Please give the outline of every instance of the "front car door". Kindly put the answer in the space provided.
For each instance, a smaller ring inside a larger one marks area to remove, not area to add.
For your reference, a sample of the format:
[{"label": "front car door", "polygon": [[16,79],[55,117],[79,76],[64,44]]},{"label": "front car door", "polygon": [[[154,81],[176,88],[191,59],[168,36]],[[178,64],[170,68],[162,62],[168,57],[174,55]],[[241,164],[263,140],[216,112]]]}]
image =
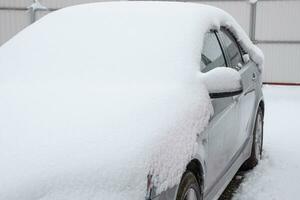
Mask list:
[{"label": "front car door", "polygon": [[[238,134],[238,128],[237,124],[239,124],[237,104],[233,97],[226,97],[224,98],[220,98],[212,99],[212,104],[214,109],[214,113],[207,128],[203,133],[206,138],[207,148],[206,170],[206,175],[204,187],[204,193],[208,194],[213,192],[212,191],[226,172],[232,161],[232,156],[235,150],[235,146],[228,143],[230,141],[234,144]],[[202,51],[201,70],[204,74],[205,73],[217,67],[223,67],[228,65],[224,53],[221,48],[220,41],[215,32],[210,32],[205,35]]]},{"label": "front car door", "polygon": [[255,80],[257,77],[255,63],[251,61],[245,62],[242,57],[243,52],[237,41],[233,35],[227,30],[223,28],[219,33],[225,53],[229,61],[229,66],[239,71],[242,78],[243,92],[241,95],[234,97],[237,102],[238,102],[239,106],[239,121],[240,125],[239,129],[239,133],[237,150],[243,150],[244,143],[245,145],[251,134],[252,129],[252,125],[251,120],[255,110]]}]

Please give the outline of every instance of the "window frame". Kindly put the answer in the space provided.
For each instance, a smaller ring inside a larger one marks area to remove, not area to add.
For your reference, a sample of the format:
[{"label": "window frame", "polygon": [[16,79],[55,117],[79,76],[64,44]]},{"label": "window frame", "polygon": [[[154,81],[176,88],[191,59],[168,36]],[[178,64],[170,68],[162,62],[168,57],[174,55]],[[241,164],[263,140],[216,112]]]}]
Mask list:
[{"label": "window frame", "polygon": [[212,31],[215,35],[217,39],[221,50],[224,58],[226,67],[229,67],[229,63],[227,57],[226,58],[226,53],[223,47],[222,41],[220,37],[219,38],[219,34],[218,30],[212,30]]},{"label": "window frame", "polygon": [[227,50],[225,47],[224,42],[221,35],[220,36],[220,32],[223,32],[231,41],[235,43],[238,49],[241,59],[242,63],[240,64],[244,65],[245,63],[245,61],[243,57],[244,54],[242,49],[240,45],[235,37],[227,28],[223,27],[221,27],[220,31],[218,31],[216,32],[217,36],[220,41],[222,48],[225,53],[227,62],[230,63],[230,67],[233,68],[235,67],[232,63]]}]

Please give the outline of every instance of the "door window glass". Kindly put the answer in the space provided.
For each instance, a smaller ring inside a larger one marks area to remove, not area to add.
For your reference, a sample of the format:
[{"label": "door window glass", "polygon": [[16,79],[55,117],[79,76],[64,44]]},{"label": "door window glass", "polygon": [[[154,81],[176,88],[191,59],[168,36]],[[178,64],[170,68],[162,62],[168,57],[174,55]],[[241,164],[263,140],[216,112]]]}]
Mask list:
[{"label": "door window glass", "polygon": [[207,72],[217,67],[222,67],[226,66],[225,61],[225,59],[219,42],[215,33],[213,32],[208,32],[210,33],[206,33],[204,39],[203,43],[203,47],[201,57],[201,71],[203,72]]},{"label": "door window glass", "polygon": [[223,42],[224,48],[228,55],[232,65],[232,67],[234,67],[238,66],[243,63],[243,62],[239,47],[236,42],[235,40],[227,31],[223,30],[220,33],[221,38]]}]

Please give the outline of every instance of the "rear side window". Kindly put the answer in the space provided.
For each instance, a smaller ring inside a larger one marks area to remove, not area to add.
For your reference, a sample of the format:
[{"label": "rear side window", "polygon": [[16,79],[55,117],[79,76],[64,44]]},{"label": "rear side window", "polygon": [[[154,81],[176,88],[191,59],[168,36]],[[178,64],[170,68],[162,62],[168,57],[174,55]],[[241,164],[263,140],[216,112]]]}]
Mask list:
[{"label": "rear side window", "polygon": [[203,72],[207,72],[217,67],[222,67],[226,66],[225,62],[225,58],[222,51],[220,44],[215,33],[213,32],[209,32],[207,33],[206,33],[204,38],[202,51],[201,58],[201,71]]},{"label": "rear side window", "polygon": [[232,35],[225,30],[223,30],[225,29],[221,30],[219,36],[220,34],[221,40],[222,38],[224,48],[227,53],[229,58],[232,65],[232,67],[234,67],[238,66],[238,65],[243,63],[242,57],[240,49]]}]

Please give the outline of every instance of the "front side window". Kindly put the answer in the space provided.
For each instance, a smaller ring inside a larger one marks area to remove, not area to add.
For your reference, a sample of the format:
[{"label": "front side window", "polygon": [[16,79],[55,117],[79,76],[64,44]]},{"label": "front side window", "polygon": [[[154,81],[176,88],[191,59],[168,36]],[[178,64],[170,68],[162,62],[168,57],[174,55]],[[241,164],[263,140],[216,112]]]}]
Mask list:
[{"label": "front side window", "polygon": [[238,66],[243,63],[243,62],[240,50],[235,40],[232,35],[225,30],[221,30],[220,32],[220,36],[223,42],[224,48],[227,53],[229,58],[232,65],[232,67],[234,67]]},{"label": "front side window", "polygon": [[226,66],[225,61],[225,60],[220,44],[215,33],[213,32],[210,32],[206,33],[204,38],[202,51],[201,58],[201,71],[203,72],[207,72],[217,67],[222,67]]}]

